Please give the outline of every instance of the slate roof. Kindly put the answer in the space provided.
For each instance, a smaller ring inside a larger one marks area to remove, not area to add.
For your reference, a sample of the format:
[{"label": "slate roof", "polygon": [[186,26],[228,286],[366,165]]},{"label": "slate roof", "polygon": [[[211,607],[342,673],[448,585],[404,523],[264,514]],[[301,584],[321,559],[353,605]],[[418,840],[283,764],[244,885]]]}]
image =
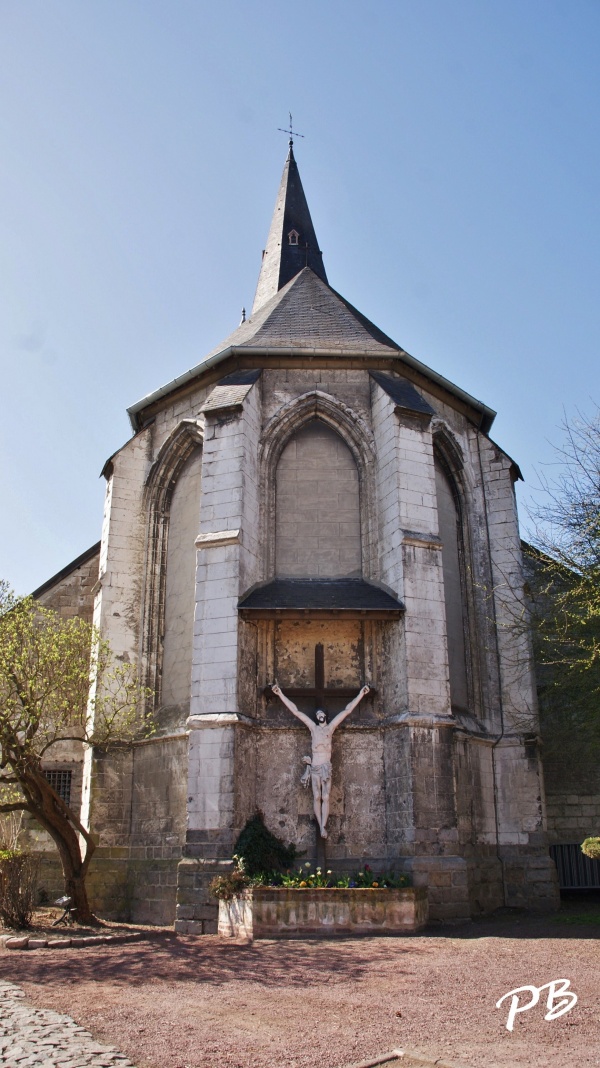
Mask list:
[{"label": "slate roof", "polygon": [[[128,408],[128,412],[134,431],[139,430],[148,409],[227,359],[244,359],[258,362],[262,359],[306,356],[327,359],[341,357],[380,360],[379,367],[389,366],[390,359],[430,380],[473,410],[473,420],[484,432],[488,432],[495,416],[494,411],[410,355],[329,286],[294,157],[291,151],[285,166],[261,270],[252,315],[221,343],[193,367]],[[412,407],[412,411],[424,411],[423,407],[415,408],[415,396],[408,400],[405,386],[404,398],[397,401],[399,407]],[[288,235],[291,229],[299,234],[297,247],[289,244]],[[220,394],[212,399],[220,405]]]},{"label": "slate roof", "polygon": [[232,346],[239,349],[268,348],[298,352],[321,350],[357,351],[363,354],[389,357],[401,351],[400,347],[313,272],[310,267],[305,267],[255,313],[204,358],[207,363]]},{"label": "slate roof", "polygon": [[387,393],[399,408],[432,416],[436,414],[435,411],[410,382],[403,378],[393,376],[382,372],[373,371],[369,374]]},{"label": "slate roof", "polygon": [[303,612],[351,613],[392,617],[398,617],[406,607],[390,593],[362,579],[286,579],[278,578],[253,590],[239,600],[238,609],[243,614],[267,614],[274,615]]},{"label": "slate roof", "polygon": [[227,409],[238,409],[242,407],[243,402],[249,391],[261,375],[261,369],[255,369],[248,371],[236,372],[220,380],[210,393],[200,410],[205,413],[213,413]]},{"label": "slate roof", "polygon": [[[327,278],[321,253],[303,189],[291,142],[276,201],[266,246],[264,252],[252,310],[253,314],[304,268],[308,265],[326,284]],[[292,233],[295,243],[289,244]]]}]

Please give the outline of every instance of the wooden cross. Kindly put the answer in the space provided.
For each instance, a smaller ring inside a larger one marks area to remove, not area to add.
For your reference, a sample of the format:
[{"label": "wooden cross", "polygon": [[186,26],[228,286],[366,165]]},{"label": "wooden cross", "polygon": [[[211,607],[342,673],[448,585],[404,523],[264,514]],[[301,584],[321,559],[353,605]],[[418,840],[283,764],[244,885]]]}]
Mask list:
[{"label": "wooden cross", "polygon": [[[324,709],[326,698],[352,698],[356,696],[359,687],[348,688],[344,687],[325,687],[324,652],[323,644],[319,643],[315,645],[315,687],[285,689],[285,694],[291,699],[297,699],[313,698],[315,703],[315,710]],[[268,700],[273,696],[271,687],[267,686],[264,692]],[[372,687],[369,693],[373,694],[375,692]]]}]

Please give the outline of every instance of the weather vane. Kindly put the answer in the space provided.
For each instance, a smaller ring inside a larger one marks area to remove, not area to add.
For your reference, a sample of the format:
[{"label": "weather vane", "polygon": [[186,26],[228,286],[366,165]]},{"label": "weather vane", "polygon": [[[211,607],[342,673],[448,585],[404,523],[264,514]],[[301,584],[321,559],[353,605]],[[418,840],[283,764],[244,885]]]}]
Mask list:
[{"label": "weather vane", "polygon": [[289,114],[289,129],[285,128],[278,128],[279,131],[286,133],[289,137],[289,144],[291,148],[293,145],[293,137],[300,137],[304,138],[305,135],[300,134],[296,131],[293,131],[292,116],[291,111]]}]

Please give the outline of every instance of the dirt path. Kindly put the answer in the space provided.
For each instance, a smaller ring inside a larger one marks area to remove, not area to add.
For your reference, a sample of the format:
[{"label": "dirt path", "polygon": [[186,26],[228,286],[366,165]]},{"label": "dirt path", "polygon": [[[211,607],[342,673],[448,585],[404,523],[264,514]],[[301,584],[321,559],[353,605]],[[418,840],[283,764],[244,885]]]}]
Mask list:
[{"label": "dirt path", "polygon": [[[220,941],[216,937],[184,938],[153,932],[145,943],[52,952],[45,950],[0,953],[0,977],[19,983],[35,1006],[67,1012],[99,1040],[116,1045],[140,1068],[315,1068],[339,1068],[402,1045],[475,1068],[532,1068],[600,1066],[600,951],[598,927],[560,927],[545,921],[513,923],[477,923],[419,936],[338,941],[256,942],[250,946]],[[506,1011],[495,1009],[496,1001],[511,989],[528,984],[539,986],[557,978],[568,978],[579,999],[574,1009],[556,1020],[545,1021],[543,1004],[517,1017],[513,1033],[506,1031]]]}]

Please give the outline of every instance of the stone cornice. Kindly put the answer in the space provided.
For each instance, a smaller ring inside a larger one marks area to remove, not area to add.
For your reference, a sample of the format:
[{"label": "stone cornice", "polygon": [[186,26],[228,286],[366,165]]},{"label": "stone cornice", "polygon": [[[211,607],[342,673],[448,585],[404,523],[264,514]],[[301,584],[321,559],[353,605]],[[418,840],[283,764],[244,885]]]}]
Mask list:
[{"label": "stone cornice", "polygon": [[197,536],[195,543],[197,549],[205,549],[213,547],[217,547],[240,543],[241,539],[240,536],[241,532],[239,528],[238,529],[225,531],[202,533]]},{"label": "stone cornice", "polygon": [[213,729],[238,725],[252,725],[253,721],[249,717],[233,712],[216,714],[210,713],[189,716],[186,721],[186,725],[190,730],[209,729]]}]

